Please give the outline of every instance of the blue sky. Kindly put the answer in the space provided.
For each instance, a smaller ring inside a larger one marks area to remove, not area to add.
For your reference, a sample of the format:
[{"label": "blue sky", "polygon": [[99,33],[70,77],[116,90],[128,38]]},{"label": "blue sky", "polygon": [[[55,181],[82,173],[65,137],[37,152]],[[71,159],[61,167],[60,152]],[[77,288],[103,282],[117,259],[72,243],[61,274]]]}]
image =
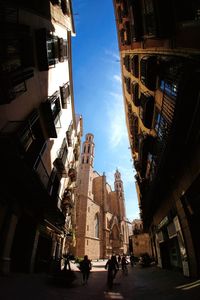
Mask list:
[{"label": "blue sky", "polygon": [[107,182],[113,187],[114,174],[117,167],[120,172],[124,183],[126,210],[127,217],[131,220],[139,217],[138,203],[135,188],[134,176],[135,172],[132,166],[132,162],[127,133],[123,103],[119,57],[115,20],[112,0],[73,0],[73,9],[76,33],[76,37],[72,38],[73,60],[73,71],[75,104],[76,112],[82,114],[83,118],[83,131],[84,135],[89,132],[94,134],[95,150],[95,157],[94,166],[95,170],[101,174],[106,172]]}]

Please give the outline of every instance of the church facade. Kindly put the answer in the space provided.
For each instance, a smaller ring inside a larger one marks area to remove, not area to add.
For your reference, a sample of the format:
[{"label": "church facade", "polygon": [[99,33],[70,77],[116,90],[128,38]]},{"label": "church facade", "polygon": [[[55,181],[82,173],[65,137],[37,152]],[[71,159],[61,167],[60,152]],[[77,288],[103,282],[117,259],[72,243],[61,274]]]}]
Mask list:
[{"label": "church facade", "polygon": [[129,241],[128,230],[128,225],[126,217],[123,183],[120,172],[117,169],[115,173],[114,191],[112,191],[111,186],[107,183],[105,174],[101,175],[95,171],[93,167],[94,159],[94,136],[88,133],[82,147],[81,159],[77,185],[76,218],[76,256],[82,257],[86,254],[92,259],[106,258],[113,253],[118,254],[128,253],[128,245]]}]

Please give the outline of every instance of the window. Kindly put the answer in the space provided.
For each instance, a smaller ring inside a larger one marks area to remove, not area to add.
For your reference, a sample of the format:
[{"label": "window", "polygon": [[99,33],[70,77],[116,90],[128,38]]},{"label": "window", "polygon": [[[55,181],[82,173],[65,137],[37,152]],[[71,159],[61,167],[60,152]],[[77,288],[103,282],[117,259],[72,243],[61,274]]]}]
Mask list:
[{"label": "window", "polygon": [[145,127],[149,128],[149,130],[152,126],[152,124],[154,109],[154,97],[147,93],[141,93],[141,98],[140,96],[141,104],[139,112],[140,117]]},{"label": "window", "polygon": [[124,64],[127,71],[130,71],[130,56],[129,55],[125,55],[124,59],[122,60],[124,60]]},{"label": "window", "polygon": [[58,45],[59,57],[59,61],[61,62],[65,62],[63,61],[67,60],[68,56],[68,47],[67,40],[63,39],[64,38],[59,38],[58,41]]},{"label": "window", "polygon": [[90,153],[90,145],[88,145],[88,153]]},{"label": "window", "polygon": [[89,231],[89,225],[87,225],[87,231]]},{"label": "window", "polygon": [[131,59],[131,68],[133,76],[134,76],[138,78],[139,74],[139,60],[138,55],[134,55]]},{"label": "window", "polygon": [[99,238],[99,217],[97,213],[95,216],[94,223],[95,237],[98,238]]},{"label": "window", "polygon": [[58,200],[58,196],[60,189],[61,185],[60,187],[60,177],[58,176],[56,168],[53,168],[53,169],[50,176],[48,184],[47,189],[50,195],[51,195],[53,199]]},{"label": "window", "polygon": [[137,82],[133,82],[131,85],[131,95],[132,101],[137,108],[140,104],[139,93],[139,86]]},{"label": "window", "polygon": [[54,65],[56,62],[56,58],[58,58],[58,38],[51,35],[50,34],[47,38],[47,43],[46,41],[47,47],[47,53],[49,67],[51,65]]},{"label": "window", "polygon": [[68,15],[69,17],[70,11],[69,4],[67,0],[61,0],[61,8],[64,15]]},{"label": "window", "polygon": [[122,11],[120,5],[117,10],[118,18],[119,23],[122,23]]},{"label": "window", "polygon": [[156,88],[157,70],[157,57],[155,56],[146,56],[142,58],[140,62],[140,72],[141,72],[140,76],[141,81],[147,88],[151,90],[155,90]]},{"label": "window", "polygon": [[70,84],[68,81],[67,83],[60,87],[60,91],[62,106],[63,109],[66,109],[67,107],[67,102],[70,95]]},{"label": "window", "polygon": [[61,108],[60,99],[58,93],[56,92],[55,94],[48,98],[45,102],[41,104],[40,108],[42,115],[42,119],[48,135],[48,137],[57,138],[57,135],[55,125],[58,121],[61,113]]},{"label": "window", "polygon": [[172,97],[176,98],[177,94],[177,84],[174,82],[169,82],[162,80],[160,82],[160,89],[168,95],[168,96],[174,98]]},{"label": "window", "polygon": [[59,54],[59,46],[58,37],[52,35],[48,32],[46,28],[43,28],[36,31],[36,40],[37,54],[38,66],[40,71],[48,70],[50,66],[51,67],[53,66],[58,62]]},{"label": "window", "polygon": [[169,125],[165,118],[161,114],[158,109],[156,109],[155,114],[154,125],[155,131],[156,131],[158,136],[161,141],[165,139],[167,136],[169,132]]},{"label": "window", "polygon": [[[32,43],[33,43],[29,27],[24,25],[18,24],[4,23],[2,29],[1,37],[0,68],[0,76],[1,80],[0,93],[0,104],[6,104],[12,101],[27,90],[26,84],[26,80],[27,80],[34,76],[34,71],[30,67],[34,66],[33,46]],[[10,16],[5,15],[3,19],[6,20]]]},{"label": "window", "polygon": [[51,97],[49,99],[52,113],[54,121],[57,122],[59,116],[61,111],[60,100],[60,99],[57,93],[55,94]]}]

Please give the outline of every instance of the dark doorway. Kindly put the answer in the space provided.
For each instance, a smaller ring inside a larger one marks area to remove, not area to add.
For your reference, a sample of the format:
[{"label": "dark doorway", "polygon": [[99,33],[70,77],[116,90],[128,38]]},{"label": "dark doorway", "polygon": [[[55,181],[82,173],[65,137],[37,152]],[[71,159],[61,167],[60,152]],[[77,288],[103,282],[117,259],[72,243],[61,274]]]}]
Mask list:
[{"label": "dark doorway", "polygon": [[51,255],[52,243],[52,239],[49,237],[40,235],[39,237],[37,250],[35,264],[35,271],[38,272],[45,272],[45,273],[49,271],[49,269],[51,261]]},{"label": "dark doorway", "polygon": [[159,244],[160,248],[161,259],[162,263],[162,268],[165,269],[170,269],[170,257],[169,253],[168,244],[167,242],[163,242]]},{"label": "dark doorway", "polygon": [[30,216],[23,214],[25,215],[22,215],[17,224],[11,252],[11,270],[14,272],[29,272],[30,270],[30,266],[31,258],[33,247],[35,237],[36,227]]}]

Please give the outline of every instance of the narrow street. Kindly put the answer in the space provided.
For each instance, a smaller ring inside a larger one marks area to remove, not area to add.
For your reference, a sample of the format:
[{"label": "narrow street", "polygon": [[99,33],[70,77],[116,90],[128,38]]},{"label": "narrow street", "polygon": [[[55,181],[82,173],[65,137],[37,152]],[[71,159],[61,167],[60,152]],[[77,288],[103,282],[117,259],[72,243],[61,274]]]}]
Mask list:
[{"label": "narrow street", "polygon": [[106,285],[106,280],[107,272],[104,267],[105,265],[105,261],[101,261],[97,262],[93,262],[93,267],[88,285],[84,286],[81,283],[81,275],[75,265],[71,264],[76,274],[76,279],[71,287],[58,287],[48,284],[48,275],[39,275],[35,274],[31,275],[17,274],[11,274],[10,276],[1,278],[0,292],[1,300],[57,300],[74,300],[81,299],[96,300],[104,299],[151,300],[151,299],[158,300],[175,300],[179,299],[183,300],[190,299],[196,300],[200,298],[200,280],[193,280],[185,278],[183,275],[175,272],[163,270],[156,267],[142,268],[138,265],[133,268],[129,265],[128,268],[128,276],[123,275],[120,269],[117,275],[114,284],[113,289],[108,291]]}]

